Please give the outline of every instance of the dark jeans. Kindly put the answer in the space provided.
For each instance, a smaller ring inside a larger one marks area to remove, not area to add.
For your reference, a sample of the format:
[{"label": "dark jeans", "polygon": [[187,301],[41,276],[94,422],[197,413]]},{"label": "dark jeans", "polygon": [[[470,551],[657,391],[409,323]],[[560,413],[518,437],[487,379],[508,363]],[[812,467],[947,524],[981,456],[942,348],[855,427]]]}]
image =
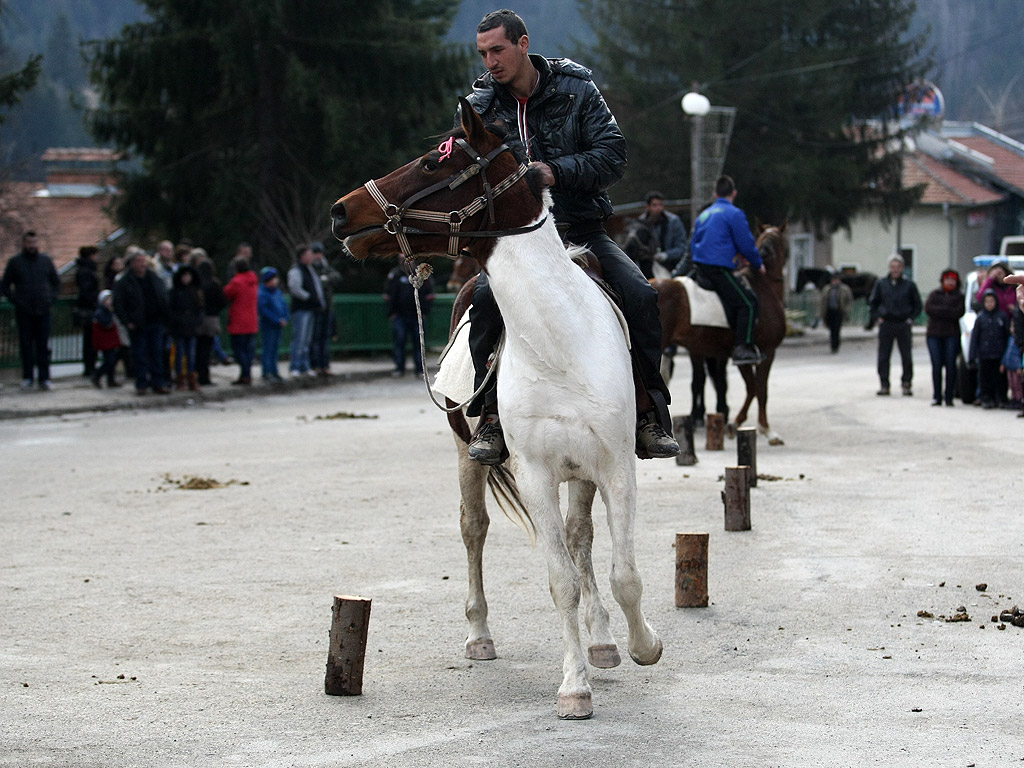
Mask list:
[{"label": "dark jeans", "polygon": [[182,376],[186,376],[196,371],[196,336],[185,337],[179,336],[173,336],[174,352],[174,371],[175,377]]},{"label": "dark jeans", "polygon": [[167,386],[163,375],[164,365],[164,329],[159,323],[129,330],[133,363],[133,368],[137,390],[142,391],[150,387],[157,388]]},{"label": "dark jeans", "polygon": [[1000,406],[1006,402],[1006,393],[1007,383],[1005,373],[1000,372],[1001,358],[993,359],[979,359],[978,364],[978,373],[981,403],[993,403]]},{"label": "dark jeans", "polygon": [[422,373],[422,362],[418,331],[418,324],[416,316],[407,316],[397,315],[391,319],[392,336],[394,345],[393,352],[396,372],[404,372],[406,364],[406,351],[407,343],[411,338],[413,349],[416,373]]},{"label": "dark jeans", "polygon": [[333,311],[316,311],[314,317],[313,334],[309,354],[311,368],[318,371],[328,369],[330,364],[330,343],[335,327]]},{"label": "dark jeans", "polygon": [[879,341],[877,367],[881,385],[885,388],[890,387],[890,360],[894,340],[898,347],[902,365],[902,371],[901,382],[904,387],[910,387],[913,377],[913,365],[911,352],[912,334],[912,328],[910,323],[905,321],[892,321],[882,320],[879,329]]},{"label": "dark jeans", "polygon": [[108,384],[112,384],[115,380],[114,371],[119,358],[121,347],[111,349],[103,350],[102,355],[102,363],[99,368],[94,373],[96,380],[106,377]]},{"label": "dark jeans", "polygon": [[[952,404],[954,396],[956,381],[956,360],[960,345],[960,339],[956,337],[941,337],[927,336],[926,341],[932,365],[933,400],[939,401],[944,399],[947,404]],[[943,372],[945,372],[945,387],[943,391]]]},{"label": "dark jeans", "polygon": [[830,347],[833,352],[839,351],[840,343],[840,334],[843,323],[844,317],[842,310],[832,309],[826,309],[825,322],[830,334]]},{"label": "dark jeans", "polygon": [[199,385],[208,385],[211,383],[210,376],[210,365],[214,344],[214,336],[200,335],[196,337],[195,372],[197,372]]},{"label": "dark jeans", "polygon": [[82,335],[83,375],[90,375],[94,373],[98,356],[96,350],[93,345],[92,330],[91,323],[83,328]]},{"label": "dark jeans", "polygon": [[27,380],[32,380],[36,369],[38,369],[38,382],[41,383],[50,379],[50,362],[49,342],[51,327],[51,316],[49,312],[41,315],[36,315],[17,310],[15,316],[18,330],[20,354],[22,365],[22,379]]},{"label": "dark jeans", "polygon": [[278,325],[267,324],[261,324],[260,334],[261,338],[261,357],[262,375],[265,379],[270,375],[279,376],[278,363],[280,342],[282,335],[282,327]]},{"label": "dark jeans", "polygon": [[[649,391],[660,391],[668,404],[670,395],[660,373],[661,343],[662,333],[657,302],[657,293],[644,276],[639,268],[606,233],[601,222],[571,227],[565,237],[568,242],[588,248],[599,261],[605,281],[619,294],[630,335],[634,362],[644,387]],[[469,342],[476,372],[475,387],[479,387],[487,373],[486,363],[503,331],[503,321],[490,289],[486,273],[481,271],[474,293],[470,315],[471,325]],[[496,405],[496,388],[493,384],[469,405],[467,413],[472,416],[479,415],[482,407]]]},{"label": "dark jeans", "polygon": [[736,343],[752,344],[754,340],[754,332],[759,310],[758,298],[737,279],[730,268],[699,263],[695,263],[696,267],[713,285],[723,305],[728,322],[734,330]]},{"label": "dark jeans", "polygon": [[251,369],[253,361],[255,357],[256,341],[256,334],[233,334],[230,336],[232,349],[235,359],[239,366],[240,370],[240,378],[245,379],[251,379]]}]

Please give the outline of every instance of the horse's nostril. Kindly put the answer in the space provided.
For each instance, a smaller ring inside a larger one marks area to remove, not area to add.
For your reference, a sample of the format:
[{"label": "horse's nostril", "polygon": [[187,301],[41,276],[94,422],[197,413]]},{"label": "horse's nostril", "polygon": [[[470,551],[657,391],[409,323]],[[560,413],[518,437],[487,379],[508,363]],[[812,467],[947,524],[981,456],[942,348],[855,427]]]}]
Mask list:
[{"label": "horse's nostril", "polygon": [[338,201],[331,207],[331,216],[335,224],[342,226],[346,223],[347,215],[343,201]]}]

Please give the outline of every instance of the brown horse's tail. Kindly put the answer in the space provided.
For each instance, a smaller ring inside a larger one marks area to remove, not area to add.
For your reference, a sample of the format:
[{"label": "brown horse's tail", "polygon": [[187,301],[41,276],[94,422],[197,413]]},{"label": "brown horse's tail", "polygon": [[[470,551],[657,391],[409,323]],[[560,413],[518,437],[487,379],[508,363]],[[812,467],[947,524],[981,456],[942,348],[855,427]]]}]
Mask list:
[{"label": "brown horse's tail", "polygon": [[514,474],[503,464],[490,467],[487,478],[487,483],[498,505],[507,518],[528,535],[532,547],[536,544],[536,529],[531,517],[520,496]]}]

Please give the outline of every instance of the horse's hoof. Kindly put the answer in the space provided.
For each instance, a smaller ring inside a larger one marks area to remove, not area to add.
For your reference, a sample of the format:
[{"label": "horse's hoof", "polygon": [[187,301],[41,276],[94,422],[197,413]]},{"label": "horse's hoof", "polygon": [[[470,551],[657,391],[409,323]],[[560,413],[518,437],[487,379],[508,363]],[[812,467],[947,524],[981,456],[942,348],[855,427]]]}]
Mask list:
[{"label": "horse's hoof", "polygon": [[639,656],[630,651],[630,656],[636,664],[643,666],[647,666],[655,664],[660,660],[663,652],[663,642],[658,638],[656,647],[651,655],[642,657]]},{"label": "horse's hoof", "polygon": [[465,655],[467,659],[476,660],[494,660],[497,658],[494,644],[492,639],[487,638],[466,642]]},{"label": "horse's hoof", "polygon": [[598,668],[607,669],[619,666],[621,662],[621,658],[616,644],[597,644],[589,646],[588,651],[588,659],[591,666]]},{"label": "horse's hoof", "polygon": [[566,720],[582,720],[591,718],[593,714],[592,697],[590,693],[583,694],[559,695],[557,708],[558,718]]}]

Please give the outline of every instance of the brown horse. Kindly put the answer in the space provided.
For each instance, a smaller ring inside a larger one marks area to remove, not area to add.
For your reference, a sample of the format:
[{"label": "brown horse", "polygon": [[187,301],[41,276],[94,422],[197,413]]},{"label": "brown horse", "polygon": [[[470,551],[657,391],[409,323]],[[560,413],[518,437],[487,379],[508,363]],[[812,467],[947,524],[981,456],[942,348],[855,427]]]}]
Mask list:
[{"label": "brown horse", "polygon": [[[591,560],[592,531],[591,504],[597,489],[601,492],[612,542],[611,592],[626,616],[629,654],[640,665],[657,663],[663,646],[641,609],[642,584],[634,553],[634,528],[636,511],[635,398],[630,357],[621,317],[593,281],[572,261],[548,212],[552,196],[540,183],[541,176],[503,142],[503,137],[486,127],[466,100],[460,99],[462,129],[432,152],[340,199],[332,208],[332,230],[354,258],[385,257],[400,249],[407,258],[440,255],[456,258],[464,247],[485,267],[506,328],[500,360],[496,361],[498,402],[516,484],[505,485],[524,510],[523,523],[535,531],[547,561],[550,591],[561,621],[563,661],[557,711],[561,718],[580,719],[593,715],[589,666],[611,667],[620,661],[607,610],[601,604]],[[484,502],[485,479],[505,467],[484,467],[468,459],[469,426],[457,407],[450,417],[458,446],[463,536],[469,564],[469,591],[465,610],[470,627],[464,650],[470,659],[495,659],[482,583],[482,551],[489,522]],[[584,652],[579,623],[580,603],[591,643]],[[560,485],[569,486],[568,512],[563,515],[559,503]],[[469,284],[462,288],[459,312],[469,296]]]},{"label": "brown horse", "polygon": [[[785,336],[786,322],[784,308],[784,267],[788,259],[788,242],[785,223],[780,227],[774,226],[762,227],[756,243],[766,268],[766,275],[754,270],[748,270],[747,278],[759,301],[759,316],[754,340],[766,358],[757,366],[740,366],[740,371],[746,385],[746,398],[733,423],[735,427],[742,425],[747,417],[749,408],[755,397],[758,402],[758,430],[769,439],[769,445],[783,445],[783,440],[770,428],[767,417],[768,379],[777,349]],[[728,358],[734,343],[734,333],[732,329],[692,325],[690,318],[690,307],[686,290],[680,281],[669,279],[651,280],[660,295],[658,301],[663,331],[663,347],[676,345],[685,347],[694,357]]]}]

